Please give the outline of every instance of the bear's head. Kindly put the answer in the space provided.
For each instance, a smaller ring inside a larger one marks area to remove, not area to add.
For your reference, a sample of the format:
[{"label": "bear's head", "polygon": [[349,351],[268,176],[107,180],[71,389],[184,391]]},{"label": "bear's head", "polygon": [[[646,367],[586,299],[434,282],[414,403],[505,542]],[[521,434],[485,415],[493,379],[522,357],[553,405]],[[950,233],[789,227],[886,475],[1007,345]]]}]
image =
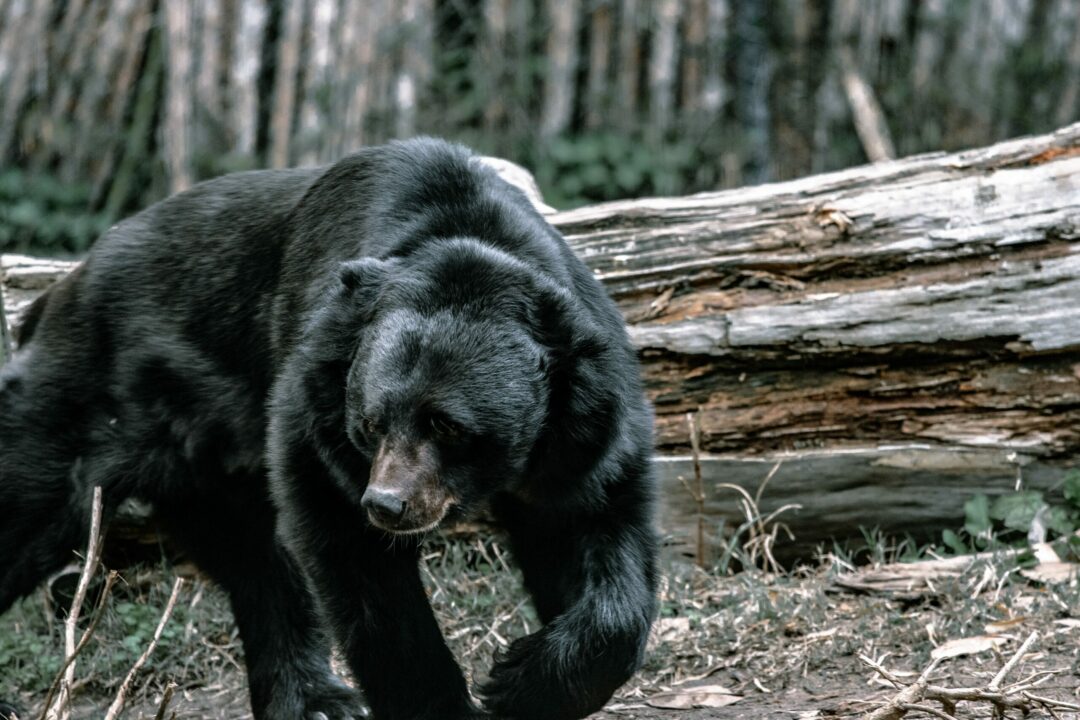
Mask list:
[{"label": "bear's head", "polygon": [[[344,297],[364,314],[347,377],[345,421],[349,440],[371,463],[361,503],[372,524],[393,533],[420,533],[431,529],[447,518],[469,517],[501,491],[529,495],[540,465],[565,463],[566,470],[581,464],[588,445],[602,446],[603,421],[611,410],[599,399],[607,393],[591,389],[582,407],[581,388],[573,387],[589,381],[588,368],[604,353],[604,344],[569,292],[542,273],[499,250],[472,239],[434,240],[403,258],[366,259],[345,263],[341,271]],[[560,431],[552,425],[571,422],[575,437],[586,442],[557,442],[562,458],[551,453],[551,437]],[[568,418],[568,411],[587,417]]]}]

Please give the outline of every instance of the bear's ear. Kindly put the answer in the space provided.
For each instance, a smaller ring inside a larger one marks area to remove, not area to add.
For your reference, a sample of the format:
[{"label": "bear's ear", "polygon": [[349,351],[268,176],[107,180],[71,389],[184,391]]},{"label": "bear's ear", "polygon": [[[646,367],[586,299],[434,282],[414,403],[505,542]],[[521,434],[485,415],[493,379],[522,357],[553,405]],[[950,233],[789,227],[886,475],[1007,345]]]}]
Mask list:
[{"label": "bear's ear", "polygon": [[340,263],[339,272],[340,288],[337,301],[337,306],[350,315],[351,322],[368,323],[372,321],[377,311],[380,300],[394,271],[397,260],[384,260],[369,257]]},{"label": "bear's ear", "polygon": [[339,278],[346,292],[353,293],[366,290],[377,289],[386,279],[389,275],[389,261],[369,257],[343,262],[339,267]]}]

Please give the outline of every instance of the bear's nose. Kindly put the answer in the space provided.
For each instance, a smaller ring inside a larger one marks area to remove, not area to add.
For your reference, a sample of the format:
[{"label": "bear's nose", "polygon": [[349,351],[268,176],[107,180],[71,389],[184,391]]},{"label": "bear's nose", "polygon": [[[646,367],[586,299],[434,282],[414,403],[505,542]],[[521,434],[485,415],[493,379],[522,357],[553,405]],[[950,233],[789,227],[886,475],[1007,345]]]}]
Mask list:
[{"label": "bear's nose", "polygon": [[396,492],[370,487],[365,492],[362,499],[362,505],[377,523],[381,521],[393,524],[400,520],[406,511],[407,503]]}]

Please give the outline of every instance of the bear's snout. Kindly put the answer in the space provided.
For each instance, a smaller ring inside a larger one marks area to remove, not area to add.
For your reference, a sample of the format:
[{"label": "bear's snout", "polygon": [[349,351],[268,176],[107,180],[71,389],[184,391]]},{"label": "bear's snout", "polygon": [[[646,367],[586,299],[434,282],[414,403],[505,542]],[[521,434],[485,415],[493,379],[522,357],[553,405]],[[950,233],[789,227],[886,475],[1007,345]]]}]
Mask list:
[{"label": "bear's snout", "polygon": [[385,531],[397,533],[416,533],[430,531],[440,523],[456,500],[440,480],[436,450],[427,443],[412,443],[384,439],[380,445],[372,464],[368,485],[360,502],[371,523]]},{"label": "bear's snout", "polygon": [[365,492],[362,499],[362,506],[373,519],[378,517],[377,525],[393,525],[399,522],[405,513],[408,503],[395,492],[371,487]]}]

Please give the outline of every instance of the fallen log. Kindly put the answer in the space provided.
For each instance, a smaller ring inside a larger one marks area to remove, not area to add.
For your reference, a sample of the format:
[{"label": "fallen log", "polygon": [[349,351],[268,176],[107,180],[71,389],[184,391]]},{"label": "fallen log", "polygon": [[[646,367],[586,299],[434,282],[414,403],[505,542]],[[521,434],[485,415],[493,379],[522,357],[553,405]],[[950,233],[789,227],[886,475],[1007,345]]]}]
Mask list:
[{"label": "fallen log", "polygon": [[[1019,483],[1052,491],[1080,453],[1080,134],[1079,123],[1052,134],[1020,139],[964,153],[923,155],[782,183],[680,198],[652,198],[604,204],[548,216],[608,289],[626,317],[632,339],[641,350],[647,387],[657,409],[658,467],[664,483],[663,527],[680,550],[695,544],[697,515],[705,515],[708,544],[722,519],[730,527],[744,520],[732,493],[716,484],[735,483],[753,492],[779,460],[781,464],[759,499],[763,514],[794,501],[803,508],[782,515],[797,539],[777,549],[780,556],[805,555],[819,543],[858,535],[859,526],[921,536],[960,524],[963,503],[972,493],[1008,493]],[[8,312],[12,315],[70,264],[11,256],[2,258]],[[700,412],[703,490],[700,504],[685,482],[694,477],[686,413]]]}]

